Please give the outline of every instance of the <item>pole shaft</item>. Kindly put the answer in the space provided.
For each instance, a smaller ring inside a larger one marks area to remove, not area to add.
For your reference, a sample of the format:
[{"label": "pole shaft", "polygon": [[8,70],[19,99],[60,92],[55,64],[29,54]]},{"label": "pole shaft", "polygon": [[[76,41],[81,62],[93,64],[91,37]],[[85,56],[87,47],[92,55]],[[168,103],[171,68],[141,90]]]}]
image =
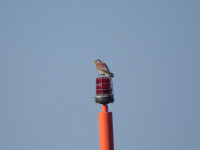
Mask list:
[{"label": "pole shaft", "polygon": [[114,146],[113,133],[113,129],[112,116],[112,112],[108,112],[108,106],[106,105],[102,105],[102,112],[99,112],[99,127],[100,143],[100,150],[114,150]]}]

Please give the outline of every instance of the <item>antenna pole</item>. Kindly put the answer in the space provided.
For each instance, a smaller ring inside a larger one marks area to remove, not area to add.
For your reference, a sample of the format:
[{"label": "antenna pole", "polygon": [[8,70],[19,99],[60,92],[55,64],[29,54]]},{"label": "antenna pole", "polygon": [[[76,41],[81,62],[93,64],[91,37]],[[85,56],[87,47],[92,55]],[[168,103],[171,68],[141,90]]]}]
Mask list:
[{"label": "antenna pole", "polygon": [[99,112],[98,117],[99,115],[99,127],[100,143],[100,150],[114,150],[114,146],[113,133],[113,127],[112,116],[112,112],[108,112],[108,106],[106,105],[102,105],[102,112]]}]

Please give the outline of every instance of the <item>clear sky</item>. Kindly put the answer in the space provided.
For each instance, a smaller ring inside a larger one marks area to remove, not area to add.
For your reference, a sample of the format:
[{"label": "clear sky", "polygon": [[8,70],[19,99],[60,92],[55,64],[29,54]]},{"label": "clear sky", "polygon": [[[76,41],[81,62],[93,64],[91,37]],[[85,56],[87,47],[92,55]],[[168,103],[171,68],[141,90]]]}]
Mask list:
[{"label": "clear sky", "polygon": [[200,150],[200,16],[200,0],[125,0],[121,1],[71,0],[9,0],[0,0],[0,150],[95,150],[99,149],[98,113],[101,109],[101,105],[94,103],[95,87],[95,79],[98,74],[93,61],[98,58],[106,62],[110,70],[115,74],[114,83],[115,102],[109,105],[109,110],[113,112],[114,136],[115,150]]}]

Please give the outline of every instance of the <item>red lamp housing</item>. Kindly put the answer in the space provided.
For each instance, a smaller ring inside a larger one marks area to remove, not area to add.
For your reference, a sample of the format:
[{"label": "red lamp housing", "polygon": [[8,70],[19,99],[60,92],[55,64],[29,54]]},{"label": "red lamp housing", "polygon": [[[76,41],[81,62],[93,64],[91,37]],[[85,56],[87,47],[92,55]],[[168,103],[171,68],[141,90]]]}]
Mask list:
[{"label": "red lamp housing", "polygon": [[95,101],[96,103],[105,104],[112,103],[114,102],[113,93],[113,87],[112,78],[108,77],[100,77],[96,78],[96,92]]}]

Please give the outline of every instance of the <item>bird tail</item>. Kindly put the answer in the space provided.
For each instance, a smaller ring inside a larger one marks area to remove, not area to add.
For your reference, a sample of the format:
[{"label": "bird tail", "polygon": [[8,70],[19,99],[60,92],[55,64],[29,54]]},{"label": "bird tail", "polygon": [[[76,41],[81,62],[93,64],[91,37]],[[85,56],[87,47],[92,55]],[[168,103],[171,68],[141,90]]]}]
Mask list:
[{"label": "bird tail", "polygon": [[108,70],[105,71],[104,69],[104,73],[108,75],[110,77],[114,77],[114,74],[112,73]]},{"label": "bird tail", "polygon": [[114,74],[113,73],[109,73],[109,77],[114,77]]}]

